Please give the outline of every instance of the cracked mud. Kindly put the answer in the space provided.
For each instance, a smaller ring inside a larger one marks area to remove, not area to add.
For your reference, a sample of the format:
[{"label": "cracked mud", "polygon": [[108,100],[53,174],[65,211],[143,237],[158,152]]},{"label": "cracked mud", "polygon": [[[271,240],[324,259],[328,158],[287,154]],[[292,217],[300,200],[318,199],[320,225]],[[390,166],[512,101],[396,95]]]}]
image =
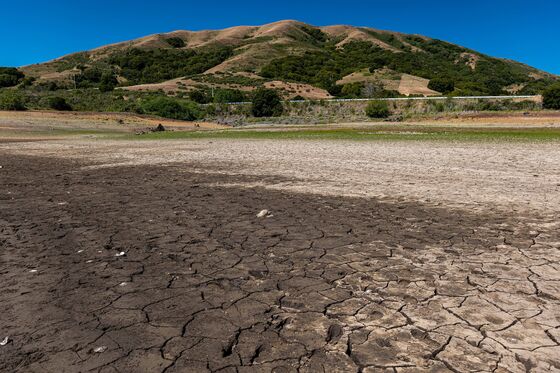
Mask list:
[{"label": "cracked mud", "polygon": [[[0,370],[8,372],[394,372],[537,372],[560,371],[560,235],[557,220],[533,212],[504,214],[437,207],[419,203],[293,193],[262,188],[220,187],[220,183],[236,183],[235,176],[190,173],[180,164],[85,168],[82,161],[3,154],[0,187],[1,312],[0,339],[9,336],[9,343],[0,347]],[[272,216],[259,218],[255,215],[267,208]],[[237,176],[247,183],[250,176]]]}]

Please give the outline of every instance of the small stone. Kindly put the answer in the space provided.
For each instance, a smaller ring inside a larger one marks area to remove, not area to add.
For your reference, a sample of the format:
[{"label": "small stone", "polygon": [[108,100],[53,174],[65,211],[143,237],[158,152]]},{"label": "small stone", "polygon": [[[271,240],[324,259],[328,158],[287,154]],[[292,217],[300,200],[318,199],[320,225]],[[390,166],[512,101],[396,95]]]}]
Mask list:
[{"label": "small stone", "polygon": [[35,273],[39,271],[37,269],[33,269],[28,272],[33,273]]},{"label": "small stone", "polygon": [[271,216],[271,214],[269,210],[263,209],[265,210],[261,210],[257,215],[257,218],[262,218]]},{"label": "small stone", "polygon": [[122,282],[118,285],[122,287],[127,286],[127,282]]},{"label": "small stone", "polygon": [[327,343],[336,342],[342,336],[343,332],[343,330],[340,325],[336,324],[334,324],[329,327],[327,337],[326,339]]},{"label": "small stone", "polygon": [[101,353],[105,352],[108,348],[107,346],[100,346],[93,349],[94,354],[95,353]]},{"label": "small stone", "polygon": [[0,346],[4,346],[8,344],[9,342],[9,337],[6,336],[1,342],[0,340]]},{"label": "small stone", "polygon": [[114,255],[117,257],[121,257],[126,255],[127,254],[123,251],[120,252]]}]

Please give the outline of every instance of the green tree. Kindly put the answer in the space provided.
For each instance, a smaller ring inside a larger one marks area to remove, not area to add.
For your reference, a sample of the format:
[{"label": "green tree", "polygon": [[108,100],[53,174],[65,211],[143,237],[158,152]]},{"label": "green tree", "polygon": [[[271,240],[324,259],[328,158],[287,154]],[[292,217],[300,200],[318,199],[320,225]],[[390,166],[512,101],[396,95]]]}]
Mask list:
[{"label": "green tree", "polygon": [[27,109],[25,105],[25,100],[23,96],[17,92],[15,92],[12,90],[7,90],[0,93],[0,110],[17,111],[23,111]]},{"label": "green tree", "polygon": [[277,116],[281,115],[284,109],[279,94],[274,90],[262,88],[258,88],[253,95],[251,113],[256,117],[266,117]]},{"label": "green tree", "polygon": [[24,74],[15,68],[7,67],[0,67],[0,88],[6,87],[10,87],[14,86],[18,84],[22,81],[25,76]]},{"label": "green tree", "polygon": [[245,95],[240,90],[234,89],[217,89],[214,94],[214,103],[228,103],[241,102],[245,100]]},{"label": "green tree", "polygon": [[107,72],[103,73],[100,79],[99,90],[102,92],[108,92],[114,90],[114,88],[118,85],[118,81],[115,75],[111,72]]},{"label": "green tree", "polygon": [[144,102],[141,107],[145,113],[151,114],[163,117],[174,119],[191,121],[200,118],[201,112],[197,104],[193,102],[174,99],[170,97],[161,96],[159,97],[155,97]]},{"label": "green tree", "polygon": [[356,82],[352,83],[349,83],[344,85],[342,88],[341,92],[342,96],[349,98],[357,98],[361,97],[362,93],[362,91],[364,88],[364,84],[360,82]]},{"label": "green tree", "polygon": [[372,60],[369,70],[371,73],[375,72],[375,70],[385,67],[387,64],[387,58],[386,58],[382,56],[375,56],[377,57],[373,57]]},{"label": "green tree", "polygon": [[549,109],[560,110],[560,83],[555,84],[544,91],[543,96],[543,108]]},{"label": "green tree", "polygon": [[181,48],[185,47],[185,43],[182,38],[176,37],[172,37],[165,40],[171,46],[174,48]]},{"label": "green tree", "polygon": [[33,84],[36,80],[36,78],[31,76],[27,76],[29,77],[26,77],[22,80],[21,85],[22,88],[26,88],[32,86]]},{"label": "green tree", "polygon": [[334,85],[329,86],[327,89],[328,93],[332,95],[333,96],[337,96],[341,95],[342,89],[342,87],[343,86],[334,84]]},{"label": "green tree", "polygon": [[444,78],[433,78],[435,79],[431,79],[428,85],[428,88],[441,93],[445,95],[450,93],[454,91],[455,89],[455,83],[451,80]]},{"label": "green tree", "polygon": [[206,91],[199,89],[197,89],[190,92],[189,93],[189,99],[193,101],[200,104],[204,104],[209,103],[210,100]]},{"label": "green tree", "polygon": [[66,102],[65,98],[57,96],[49,98],[49,107],[55,110],[62,111],[71,111],[72,107]]},{"label": "green tree", "polygon": [[366,115],[371,118],[385,118],[389,117],[391,113],[387,103],[384,101],[372,101],[368,103],[368,104],[365,111]]}]

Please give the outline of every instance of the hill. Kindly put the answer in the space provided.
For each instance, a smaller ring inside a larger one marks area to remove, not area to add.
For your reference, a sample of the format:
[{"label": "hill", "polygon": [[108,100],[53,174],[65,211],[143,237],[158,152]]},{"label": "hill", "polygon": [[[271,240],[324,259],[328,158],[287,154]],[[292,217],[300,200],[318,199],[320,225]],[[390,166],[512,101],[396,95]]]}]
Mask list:
[{"label": "hill", "polygon": [[531,94],[538,93],[558,77],[514,61],[495,58],[453,44],[423,36],[351,26],[335,26],[317,27],[290,20],[259,26],[243,26],[211,31],[177,31],[149,36],[73,54],[40,64],[27,66],[18,69],[36,85],[52,88],[92,88],[111,89],[116,86],[133,91],[164,91],[168,93],[186,95],[196,90],[208,93],[217,89],[234,89],[242,92],[249,92],[260,86],[279,89],[286,97],[318,99],[332,97],[382,97],[404,95],[432,95],[441,94],[472,95]]}]

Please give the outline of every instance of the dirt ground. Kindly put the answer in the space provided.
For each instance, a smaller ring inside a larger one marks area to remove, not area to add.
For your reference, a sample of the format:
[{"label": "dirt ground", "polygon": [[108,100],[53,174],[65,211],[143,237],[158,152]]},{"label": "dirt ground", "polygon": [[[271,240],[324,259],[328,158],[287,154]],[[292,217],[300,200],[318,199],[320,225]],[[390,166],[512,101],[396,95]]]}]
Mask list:
[{"label": "dirt ground", "polygon": [[187,122],[130,113],[97,113],[75,112],[35,111],[18,112],[14,111],[0,111],[0,139],[6,136],[7,131],[15,131],[22,137],[29,135],[36,136],[33,133],[49,131],[100,131],[123,132],[133,132],[153,128],[161,124],[171,130],[186,130],[217,129],[225,127],[215,123],[201,122]]},{"label": "dirt ground", "polygon": [[[560,371],[560,147],[555,143],[468,143],[232,140],[119,141],[75,140],[0,143],[0,305],[0,343],[0,371],[17,372],[552,372]],[[271,211],[268,217],[256,217],[263,208]]]}]

